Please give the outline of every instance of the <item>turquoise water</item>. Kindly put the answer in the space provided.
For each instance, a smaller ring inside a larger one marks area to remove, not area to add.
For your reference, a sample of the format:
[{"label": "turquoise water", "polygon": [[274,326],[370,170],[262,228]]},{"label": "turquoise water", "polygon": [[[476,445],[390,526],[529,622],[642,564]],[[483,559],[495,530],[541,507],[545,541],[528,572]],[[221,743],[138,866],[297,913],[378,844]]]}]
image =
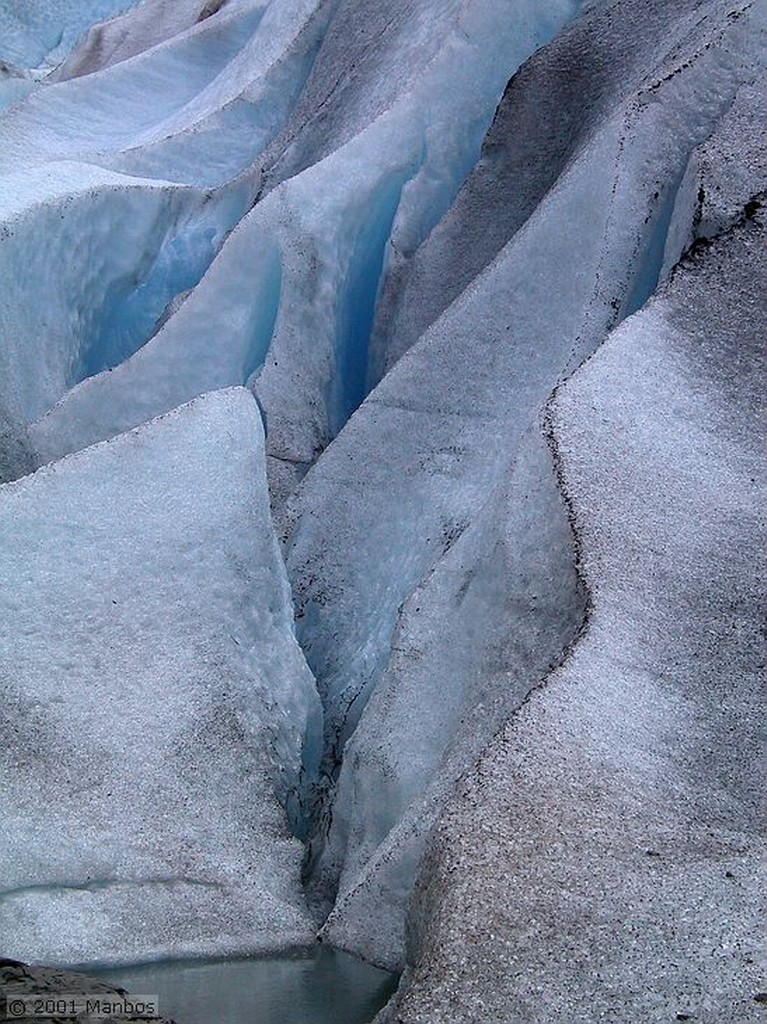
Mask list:
[{"label": "turquoise water", "polygon": [[159,1012],[181,1024],[368,1024],[391,995],[396,985],[395,977],[353,957],[322,946],[299,953],[276,957],[205,962],[168,962],[133,968],[115,969],[97,972],[103,980],[139,995],[159,995]]}]

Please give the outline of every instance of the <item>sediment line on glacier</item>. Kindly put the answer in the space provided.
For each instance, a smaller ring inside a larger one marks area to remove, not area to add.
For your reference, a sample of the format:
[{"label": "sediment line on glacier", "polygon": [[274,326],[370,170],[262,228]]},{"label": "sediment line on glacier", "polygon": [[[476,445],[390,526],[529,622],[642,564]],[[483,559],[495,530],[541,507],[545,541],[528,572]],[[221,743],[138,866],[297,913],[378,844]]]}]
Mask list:
[{"label": "sediment line on glacier", "polygon": [[[412,643],[411,664],[405,664],[398,632],[406,608],[411,632],[417,638],[439,600],[432,593],[444,524],[479,522],[483,502],[509,478],[513,452],[560,380],[567,378],[658,283],[679,240],[670,236],[692,156],[721,121],[743,81],[750,79],[760,44],[747,25],[726,18],[716,2],[673,9],[656,4],[649,22],[645,5],[622,4],[620,10],[633,16],[646,50],[631,50],[632,76],[627,83],[623,63],[613,63],[611,72],[621,82],[617,97],[605,88],[607,110],[578,150],[569,153],[565,172],[499,254],[387,374],[300,485],[290,513],[298,524],[287,552],[299,617],[299,634],[317,680],[326,692],[326,745],[346,750],[337,785],[318,840],[313,886],[336,904],[322,933],[334,943],[391,966],[403,958],[405,910],[415,872],[413,849],[405,844],[400,793],[392,807],[376,803],[428,761],[437,776],[449,743],[436,754],[413,730],[403,748],[404,693],[410,693],[414,709],[429,685],[418,667],[419,643]],[[438,718],[455,694],[465,694],[473,673],[435,662],[432,676],[446,682],[442,693],[433,696],[427,718]],[[597,5],[562,37],[576,54],[583,42],[617,8]],[[530,60],[528,79],[536,68],[544,92],[551,61],[563,52],[560,39]],[[452,650],[462,647],[454,625],[447,632],[435,617],[431,630]],[[387,527],[384,495],[396,495],[400,536]],[[526,628],[526,616],[517,607],[506,626],[512,637]],[[423,244],[426,255],[448,234],[442,225]],[[467,184],[444,223],[459,222]],[[624,60],[623,37],[607,19],[613,45]],[[525,680],[525,692],[545,676],[544,666]],[[476,720],[487,741],[496,728]],[[462,551],[467,529],[446,557]],[[399,753],[383,734],[399,737]],[[469,698],[456,719],[471,713]],[[578,595],[574,585],[562,608]],[[420,799],[422,788],[404,791]]]}]

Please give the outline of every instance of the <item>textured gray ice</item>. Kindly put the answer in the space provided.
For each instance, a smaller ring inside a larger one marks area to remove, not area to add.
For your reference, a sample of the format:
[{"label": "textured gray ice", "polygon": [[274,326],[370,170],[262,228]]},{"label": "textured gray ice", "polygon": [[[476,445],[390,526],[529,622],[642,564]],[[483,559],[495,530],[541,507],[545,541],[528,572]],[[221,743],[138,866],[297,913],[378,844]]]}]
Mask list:
[{"label": "textured gray ice", "polygon": [[[666,235],[690,156],[727,111],[765,53],[760,18],[733,18],[717,4],[700,5],[598,5],[529,62],[511,83],[487,140],[482,161],[445,218],[412,260],[413,275],[400,296],[405,324],[426,323],[442,303],[450,303],[412,347],[400,340],[393,313],[390,340],[398,360],[304,481],[288,507],[297,522],[287,555],[298,611],[298,633],[325,701],[329,772],[346,744],[336,792],[332,786],[314,848],[313,894],[336,902],[323,933],[327,939],[394,967],[403,963],[406,908],[430,814],[439,804],[432,791],[472,763],[477,751],[538,680],[559,659],[580,628],[582,600],[572,573],[573,551],[562,504],[544,485],[554,472],[544,453],[533,457],[543,407],[555,386],[600,344],[611,327],[648,298],[663,271]],[[539,98],[561,89],[561,68],[577,66],[597,47],[604,65],[590,86],[594,93],[594,122],[582,125],[580,90],[546,118],[547,174],[562,170],[550,186],[541,182],[541,164],[529,161],[524,120]],[[505,565],[494,549],[499,519],[505,523]],[[475,276],[451,303],[469,266]],[[500,574],[495,580],[482,570],[483,558]],[[541,495],[529,500],[530,480],[536,480]],[[496,708],[483,716],[476,711],[478,701]],[[435,275],[422,282],[419,267]],[[470,730],[473,745],[459,739]]]},{"label": "textured gray ice", "polygon": [[505,1021],[590,1024],[599,1019],[657,1022],[685,1019],[721,1024],[759,1020],[763,1011],[753,997],[764,989],[761,908],[765,884],[763,756],[762,586],[765,540],[763,456],[755,423],[762,400],[765,255],[763,218],[758,214],[686,260],[648,307],[625,323],[555,397],[552,428],[582,550],[580,566],[592,598],[587,631],[570,656],[502,730],[459,787],[433,838],[421,885],[414,967],[400,1001],[382,1019],[389,1021]]},{"label": "textured gray ice", "polygon": [[[328,4],[279,0],[269,6],[249,45],[171,119],[151,117],[143,107],[116,118],[110,152],[100,163],[129,173],[157,175],[199,184],[198,163],[205,167],[263,129],[261,147],[248,155],[259,164],[244,176],[263,192],[260,201],[230,236],[198,288],[155,332],[148,344],[111,374],[94,377],[68,396],[33,429],[35,443],[46,460],[121,431],[211,388],[251,382],[268,417],[269,472],[276,505],[281,503],[364,396],[368,379],[367,338],[379,288],[393,251],[415,248],[447,209],[476,156],[508,76],[577,9],[570,0],[558,0],[541,9],[530,0],[514,0],[515,19],[500,18],[497,5],[481,0],[435,4],[408,0],[389,10],[380,5],[343,3],[328,28]],[[72,151],[72,132],[50,124],[58,104],[69,110],[75,88],[111,123],[123,89],[135,89],[136,76],[154,69],[167,93],[166,105],[180,107],[179,84],[168,80],[195,40],[184,33],[170,43],[96,75],[57,85],[17,109],[9,126],[15,148],[29,131],[36,146],[44,124],[46,157]],[[89,150],[104,144],[88,125],[78,129]],[[291,120],[290,89],[303,86],[298,111]],[[226,9],[196,28],[210,35]],[[238,121],[239,97],[245,97],[251,113]],[[199,40],[204,54],[211,44],[207,37]],[[194,73],[210,75],[204,61]],[[395,65],[407,69],[407,75],[393,75]],[[197,162],[197,142],[205,151]]]},{"label": "textured gray ice", "polygon": [[[392,1020],[662,1020],[682,1013],[733,1024],[752,1013],[748,902],[756,855],[749,745],[757,697],[749,678],[756,509],[751,490],[752,358],[764,315],[762,219],[767,9],[763,0],[508,0],[170,0],[0,3],[0,482],[0,541],[7,724],[7,892],[0,896],[0,923],[20,956],[94,960],[275,948],[313,935],[390,967],[408,966]],[[301,848],[288,826],[308,841],[308,913],[301,885]]]}]

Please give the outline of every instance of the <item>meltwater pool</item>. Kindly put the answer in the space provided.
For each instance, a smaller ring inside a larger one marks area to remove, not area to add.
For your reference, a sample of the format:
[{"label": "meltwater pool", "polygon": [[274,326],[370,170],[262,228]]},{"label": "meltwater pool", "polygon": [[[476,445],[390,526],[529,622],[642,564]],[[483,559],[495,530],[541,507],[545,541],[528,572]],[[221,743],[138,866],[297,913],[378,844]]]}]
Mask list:
[{"label": "meltwater pool", "polygon": [[387,1001],[397,985],[396,977],[349,955],[320,945],[310,950],[274,957],[197,962],[187,961],[165,962],[138,967],[99,971],[97,976],[134,994],[158,995],[160,1013],[180,1024],[368,1024]]}]

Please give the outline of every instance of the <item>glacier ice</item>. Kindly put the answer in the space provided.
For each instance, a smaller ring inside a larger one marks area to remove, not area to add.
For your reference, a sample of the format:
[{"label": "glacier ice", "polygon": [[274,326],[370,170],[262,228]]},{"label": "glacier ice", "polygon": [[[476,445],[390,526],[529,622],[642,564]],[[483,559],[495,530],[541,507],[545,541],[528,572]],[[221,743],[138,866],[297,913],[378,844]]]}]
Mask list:
[{"label": "glacier ice", "polygon": [[283,807],[301,786],[301,752],[320,725],[315,686],[294,637],[289,589],[269,516],[260,417],[252,397],[242,388],[212,393],[111,442],[103,443],[0,489],[0,575],[4,581],[0,619],[2,663],[2,879],[0,925],[6,956],[52,962],[130,961],[172,956],[275,949],[309,941],[313,933],[299,884],[301,845],[290,834]]},{"label": "glacier ice", "polygon": [[[507,480],[491,493],[473,521],[408,597],[398,619],[387,668],[377,683],[358,726],[345,746],[337,791],[332,804],[332,827],[315,890],[325,882],[339,893],[321,933],[325,940],[395,969],[402,966],[405,946],[405,915],[423,847],[441,807],[460,776],[526,696],[532,683],[553,669],[581,627],[586,599],[576,574],[572,535],[540,424],[536,424],[521,441],[509,467]],[[376,908],[376,928],[367,924],[371,906]]]},{"label": "glacier ice", "polygon": [[[157,123],[132,141],[105,158],[104,163],[114,168],[151,177],[165,176],[195,184],[218,185],[246,171],[259,159],[264,160],[264,150],[284,126],[312,68],[331,11],[328,5],[315,0],[280,0],[267,5],[249,3],[237,19],[251,37],[231,61],[199,94],[174,115]],[[210,18],[212,32],[223,16],[238,16],[234,5],[227,5]]]},{"label": "glacier ice", "polygon": [[665,279],[683,254],[697,241],[715,237],[740,218],[744,209],[754,196],[767,190],[767,162],[764,155],[764,142],[761,128],[767,117],[767,71],[763,70],[754,81],[747,81],[738,89],[731,106],[718,121],[712,133],[696,149],[691,157],[678,191],[669,226],[661,276]]},{"label": "glacier ice", "polygon": [[[0,7],[0,484],[0,542],[9,688],[13,724],[73,731],[78,714],[106,729],[102,698],[131,704],[126,675],[153,694],[142,710],[168,725],[127,777],[169,788],[162,849],[136,824],[146,800],[114,821],[140,840],[77,847],[75,824],[104,796],[92,746],[73,746],[91,788],[57,795],[76,770],[52,781],[4,763],[41,860],[34,879],[15,818],[2,920],[43,957],[121,960],[274,948],[313,936],[393,969],[407,965],[395,1019],[442,1020],[460,1002],[468,1018],[543,1019],[539,992],[549,993],[563,1019],[624,1012],[612,983],[626,969],[631,1020],[687,1013],[656,985],[649,932],[668,953],[661,909],[689,902],[689,941],[707,939],[681,854],[659,901],[634,861],[609,856],[649,825],[681,829],[683,793],[699,829],[715,805],[754,850],[745,799],[710,797],[725,746],[707,747],[705,777],[663,729],[721,728],[709,700],[695,691],[689,652],[720,609],[717,585],[700,574],[756,530],[739,494],[754,331],[761,321],[766,22],[763,0],[510,0],[200,0],[19,4]],[[635,919],[637,958],[616,951],[595,923],[619,904],[616,870],[648,908]],[[740,1021],[730,959],[695,1013]],[[594,1003],[587,977],[573,978],[562,943],[603,956],[607,979]],[[200,741],[207,706],[227,691],[243,717]],[[586,827],[594,872],[567,828],[551,834],[542,806]],[[751,581],[736,630],[721,650],[750,645]],[[720,663],[700,640],[705,680],[724,693]],[[702,891],[719,898],[710,847],[702,845]],[[182,923],[172,929],[135,925],[147,907]],[[677,992],[688,992],[701,962],[684,952]],[[38,629],[51,588],[62,592],[47,636]],[[47,925],[60,911],[74,923],[55,946]],[[638,866],[666,866],[658,837]],[[63,672],[70,703],[47,699]],[[512,915],[521,878],[528,921]],[[525,740],[521,760],[507,753],[516,729]],[[546,901],[558,881],[575,902]],[[737,895],[726,910],[745,933]],[[28,811],[44,784],[55,798]],[[70,846],[42,841],[61,826]]]},{"label": "glacier ice", "polygon": [[[398,918],[390,884],[374,878],[363,862],[407,811],[418,818],[424,781],[443,772],[442,757],[477,699],[456,660],[454,675],[426,659],[425,674],[434,673],[442,684],[443,727],[436,712],[417,717],[420,647],[394,685],[413,716],[409,729],[400,729],[396,704],[376,705],[370,734],[364,724],[366,700],[379,686],[411,620],[440,621],[441,586],[431,580],[458,537],[478,519],[484,501],[508,479],[509,468],[555,385],[585,359],[619,318],[632,312],[656,287],[662,268],[664,243],[677,192],[689,158],[752,75],[753,53],[764,47],[748,22],[722,17],[714,4],[707,20],[683,8],[659,11],[655,32],[645,29],[644,67],[635,49],[629,58],[643,69],[630,91],[620,62],[611,69],[621,86],[610,91],[597,127],[569,151],[559,178],[495,258],[493,232],[473,231],[479,252],[452,247],[459,219],[477,185],[471,179],[438,230],[425,242],[423,259],[442,265],[489,259],[487,266],[390,370],[299,488],[289,508],[297,524],[289,543],[288,564],[298,609],[298,634],[325,703],[328,787],[314,848],[316,897],[336,904],[326,932],[336,943],[395,966],[403,963],[406,902],[418,859],[398,831],[373,860],[372,871],[394,876],[401,857]],[[490,136],[488,162],[500,143],[500,126],[525,104],[524,89],[539,95],[549,77],[597,39],[603,48],[611,12],[600,8],[531,60],[523,80],[509,88]],[[560,630],[542,658],[556,661],[577,631],[577,593],[562,601]],[[510,654],[507,661],[517,703],[538,680],[541,665]],[[372,889],[378,890],[397,938],[379,922],[367,927]],[[507,616],[508,630],[522,634],[538,614],[523,606]],[[387,765],[388,783],[382,787],[380,734],[396,736]],[[364,793],[392,792],[394,804],[371,809]],[[469,648],[478,673],[486,652],[479,641]],[[622,52],[625,26],[612,26],[614,47]],[[344,756],[337,791],[331,781],[345,747],[352,757]],[[570,141],[569,114],[566,110],[559,147]],[[455,627],[440,634],[441,646],[451,645]],[[500,197],[483,214],[493,220]],[[496,721],[488,714],[486,741]],[[484,639],[492,650],[492,629]]]},{"label": "glacier ice", "polygon": [[[391,274],[379,308],[373,340],[374,358],[371,371],[380,377],[494,258],[527,221],[563,173],[575,153],[594,142],[594,136],[605,130],[605,121],[623,106],[626,135],[631,139],[631,120],[639,113],[647,120],[653,116],[653,104],[675,89],[680,97],[688,90],[688,124],[683,130],[692,130],[699,110],[702,122],[698,127],[704,137],[712,115],[711,102],[727,106],[729,88],[725,83],[711,88],[699,108],[693,85],[707,60],[705,38],[714,43],[722,31],[749,20],[749,8],[725,13],[720,3],[647,3],[591,4],[576,22],[560,34],[546,50],[525,64],[509,83],[483,147],[482,155],[445,219],[438,224],[425,244]],[[675,53],[686,51],[691,64],[688,73],[663,85],[660,92],[647,92],[663,74],[662,63],[673,74]],[[661,191],[676,183],[663,177],[662,137],[653,141],[659,162],[655,177]],[[748,52],[760,53],[757,28],[754,39],[743,39],[744,80],[748,78]],[[673,125],[661,128],[673,146]],[[736,53],[741,44],[736,31],[733,43]],[[650,194],[654,207],[664,199]]]},{"label": "glacier ice", "polygon": [[35,87],[35,82],[31,77],[16,69],[0,64],[0,113],[9,108],[29,95]]},{"label": "glacier ice", "polygon": [[[98,162],[97,156],[144,144],[169,131],[180,121],[188,124],[220,99],[220,93],[248,45],[263,13],[262,6],[253,2],[225,17],[211,18],[145,52],[90,75],[54,83],[31,94],[27,100],[9,111],[0,126],[0,170],[12,169],[18,165],[58,159],[89,158],[89,162]],[[81,117],[83,108],[88,109],[88,118]],[[151,104],[146,101],[147,91],[151,96]]]},{"label": "glacier ice", "polygon": [[139,0],[5,0],[0,6],[0,61],[22,67],[35,68],[47,62],[52,69],[76,43],[80,35],[94,23],[123,11],[136,4]]},{"label": "glacier ice", "polygon": [[[295,19],[301,5],[279,4],[265,13],[263,4],[243,0],[140,52],[90,74],[45,85],[10,106],[0,123],[0,167],[4,172],[0,214],[5,243],[0,258],[6,288],[1,316],[8,339],[3,355],[0,401],[18,444],[25,444],[24,429],[82,379],[121,363],[149,340],[198,282],[227,235],[253,202],[258,186],[247,170],[256,152],[250,143],[221,174],[199,166],[193,145],[184,159],[198,170],[187,182],[169,158],[163,163],[164,176],[126,175],[118,157],[124,151],[149,153],[156,141],[172,134],[193,138],[200,122],[215,116],[258,79],[258,67],[277,67],[269,88],[285,89],[288,46],[306,33]],[[178,392],[174,400],[133,418],[128,427],[215,387],[243,383],[263,353],[256,344],[245,371],[204,376],[198,386]],[[139,6],[119,21],[130,39],[146,42],[147,7]],[[304,39],[290,74],[300,83],[311,44]],[[153,24],[156,36],[167,36],[172,11],[161,7]],[[36,301],[40,287],[51,288],[48,308]],[[71,450],[110,435],[107,431],[65,448]],[[50,456],[43,440],[37,456],[45,462]],[[53,232],[53,245],[47,236],[60,219],[65,229]],[[308,21],[317,4],[303,3]],[[270,129],[266,123],[267,138],[280,126],[279,116]],[[272,107],[268,88],[260,106]],[[155,94],[150,105],[144,100],[147,88]]]},{"label": "glacier ice", "polygon": [[[125,13],[92,25],[73,48],[69,55],[47,77],[47,81],[54,82],[87,75],[124,61],[177,36],[216,13],[223,7],[226,0],[144,0],[137,6],[130,7]],[[238,4],[233,0],[228,0],[229,14]],[[239,6],[246,6],[249,0],[239,0]]]},{"label": "glacier ice", "polygon": [[[268,451],[274,490],[284,498],[341,425],[364,391],[368,364],[353,331],[365,332],[364,318],[373,316],[380,270],[385,270],[391,244],[416,245],[449,204],[477,151],[506,79],[526,55],[575,10],[571,3],[558,3],[538,19],[528,0],[517,0],[519,21],[510,20],[501,32],[488,3],[431,5],[409,1],[393,24],[404,21],[396,38],[401,60],[425,47],[426,66],[417,64],[392,98],[391,54],[367,45],[358,88],[375,103],[357,134],[324,157],[312,129],[317,117],[307,115],[311,132],[288,125],[263,159],[264,196],[225,244],[202,284],[147,348],[113,374],[96,379],[67,398],[39,428],[37,441],[48,458],[136,425],[148,413],[157,414],[209,388],[244,382],[242,362],[251,374],[270,353],[253,386],[269,418]],[[329,34],[316,57],[317,83],[310,74],[304,93],[324,116],[333,109],[332,96],[325,95],[330,67],[351,59],[348,38]],[[274,291],[274,250],[279,256],[281,295],[272,337],[264,335],[264,304],[257,296]],[[212,336],[233,367],[226,381],[210,378],[208,350]],[[295,152],[299,144],[317,160],[299,175],[279,161],[281,152]],[[189,354],[189,366],[180,389],[165,368],[178,362],[174,354],[181,343]],[[345,4],[358,32],[367,32],[367,7]],[[259,340],[242,360],[243,325],[255,323]],[[338,301],[339,293],[355,301],[355,322],[349,330],[348,302]],[[140,410],[125,404],[125,394],[142,394]],[[446,88],[460,74],[465,89]],[[287,468],[287,483],[280,489],[278,480]]]},{"label": "glacier ice", "polygon": [[588,1024],[601,1017],[659,1022],[675,1017],[713,1022],[759,1021],[761,904],[764,887],[763,782],[758,757],[765,702],[761,656],[761,580],[765,539],[762,454],[754,417],[762,403],[764,356],[760,322],[739,310],[765,310],[764,214],[757,213],[687,259],[646,308],[622,326],[554,398],[553,430],[582,548],[581,566],[592,598],[587,631],[565,662],[504,727],[460,785],[439,822],[421,884],[414,966],[399,1000],[381,1020],[442,1022],[452,1006],[461,1005],[461,1019]]},{"label": "glacier ice", "polygon": [[10,416],[25,425],[47,412],[61,396],[86,376],[120,363],[150,336],[172,298],[196,283],[229,227],[241,216],[248,199],[239,192],[212,194],[143,179],[134,179],[74,162],[54,162],[4,176],[0,210],[0,271],[4,284],[0,321],[4,342],[0,355],[0,400]]}]

